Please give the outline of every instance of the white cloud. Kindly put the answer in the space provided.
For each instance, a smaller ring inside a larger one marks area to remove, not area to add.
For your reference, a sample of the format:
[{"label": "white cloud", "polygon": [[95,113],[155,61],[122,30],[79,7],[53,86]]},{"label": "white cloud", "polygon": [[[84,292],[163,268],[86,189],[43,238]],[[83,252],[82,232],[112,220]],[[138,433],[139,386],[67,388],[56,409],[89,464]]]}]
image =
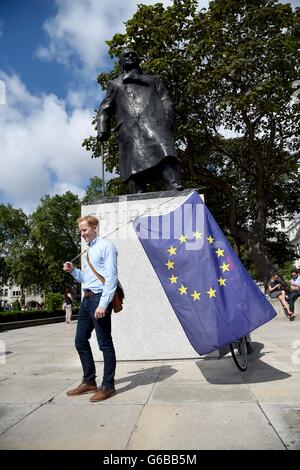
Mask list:
[{"label": "white cloud", "polygon": [[[37,52],[39,57],[46,60],[55,60],[68,66],[74,57],[79,59],[83,66],[83,71],[90,73],[97,68],[101,67],[107,60],[107,46],[104,42],[109,39],[116,33],[125,32],[124,22],[131,18],[134,13],[137,9],[137,4],[141,3],[146,4],[153,4],[158,2],[155,0],[144,0],[141,2],[137,0],[75,0],[56,0],[57,8],[57,15],[47,20],[44,25],[44,29],[48,34],[50,41],[48,47],[40,47]],[[171,0],[163,0],[160,2],[167,6],[171,4]],[[205,0],[200,3],[208,3]]]},{"label": "white cloud", "polygon": [[[49,39],[49,44],[45,47],[40,46],[37,51],[38,57],[44,60],[51,61],[53,60],[68,66],[72,63],[73,58],[79,59],[82,65],[81,71],[89,74],[98,69],[104,66],[108,58],[107,53],[108,48],[104,41],[111,39],[114,34],[126,32],[124,24],[137,11],[137,5],[141,3],[146,5],[158,3],[158,0],[56,0],[57,12],[55,16],[48,19],[44,24],[44,29],[48,35]],[[204,8],[208,8],[210,0],[198,0],[198,9]],[[294,7],[299,6],[299,0],[281,0],[285,3],[291,3]],[[166,7],[172,4],[171,0],[159,0]]]},{"label": "white cloud", "polygon": [[15,206],[21,207],[28,212],[34,210],[42,195],[60,193],[70,190],[82,196],[84,187],[89,178],[100,174],[100,165],[98,160],[92,160],[89,154],[81,145],[84,138],[91,134],[92,129],[91,124],[92,114],[90,110],[79,107],[68,114],[66,110],[66,102],[58,99],[54,94],[35,96],[30,94],[24,85],[16,75],[10,76],[0,71],[0,80],[4,81],[6,85],[7,99],[6,104],[0,106],[0,142],[1,146],[0,169],[0,189]]}]

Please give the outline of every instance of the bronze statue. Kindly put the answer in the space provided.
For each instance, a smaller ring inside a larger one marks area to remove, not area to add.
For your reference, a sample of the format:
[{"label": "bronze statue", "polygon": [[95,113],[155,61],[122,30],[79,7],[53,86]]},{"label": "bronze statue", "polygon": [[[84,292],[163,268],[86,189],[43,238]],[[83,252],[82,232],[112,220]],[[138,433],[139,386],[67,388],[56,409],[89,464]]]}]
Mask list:
[{"label": "bronze statue", "polygon": [[[123,73],[108,83],[106,95],[99,108],[97,118],[98,140],[102,142],[108,140],[109,132],[117,133],[119,146],[120,173],[121,181],[128,183],[130,193],[146,192],[147,184],[161,176],[169,189],[183,190],[177,166],[177,159],[173,136],[175,120],[175,114],[171,100],[159,78],[148,74],[144,74],[139,64],[139,58],[133,49],[125,49],[121,54],[119,62]],[[111,116],[115,116],[116,122],[114,129],[110,129]]]}]

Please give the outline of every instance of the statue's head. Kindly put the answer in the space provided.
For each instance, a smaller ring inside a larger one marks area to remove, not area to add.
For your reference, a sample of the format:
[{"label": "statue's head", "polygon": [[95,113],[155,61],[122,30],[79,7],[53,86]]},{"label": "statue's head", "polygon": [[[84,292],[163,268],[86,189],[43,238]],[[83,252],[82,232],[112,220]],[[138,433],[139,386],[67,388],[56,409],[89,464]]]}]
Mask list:
[{"label": "statue's head", "polygon": [[119,61],[122,71],[126,70],[124,69],[139,68],[140,70],[139,62],[140,64],[139,58],[137,54],[134,50],[130,48],[125,48],[121,54]]}]

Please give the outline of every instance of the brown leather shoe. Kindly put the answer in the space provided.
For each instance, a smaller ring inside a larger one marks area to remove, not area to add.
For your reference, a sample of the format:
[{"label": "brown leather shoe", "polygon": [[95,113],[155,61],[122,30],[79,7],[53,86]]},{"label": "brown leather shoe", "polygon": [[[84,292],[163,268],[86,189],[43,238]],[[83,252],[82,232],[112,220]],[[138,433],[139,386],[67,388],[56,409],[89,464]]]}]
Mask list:
[{"label": "brown leather shoe", "polygon": [[96,383],[94,384],[89,384],[82,382],[79,386],[74,389],[71,390],[66,393],[69,396],[75,396],[90,393],[97,391],[97,387]]},{"label": "brown leather shoe", "polygon": [[102,388],[95,393],[90,399],[90,402],[97,402],[102,401],[116,394],[116,391],[114,387],[109,389],[105,388]]}]

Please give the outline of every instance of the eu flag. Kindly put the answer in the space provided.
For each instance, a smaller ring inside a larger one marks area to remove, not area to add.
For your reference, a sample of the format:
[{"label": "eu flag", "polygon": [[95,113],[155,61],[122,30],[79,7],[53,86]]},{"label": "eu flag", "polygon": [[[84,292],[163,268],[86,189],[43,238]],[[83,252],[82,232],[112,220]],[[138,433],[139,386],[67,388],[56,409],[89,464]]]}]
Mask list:
[{"label": "eu flag", "polygon": [[167,214],[155,216],[141,216],[136,218],[133,223],[137,235],[156,273],[174,311],[194,349],[201,355],[217,350],[242,337],[275,317],[276,312],[245,269],[197,192],[195,190],[180,207]]}]

